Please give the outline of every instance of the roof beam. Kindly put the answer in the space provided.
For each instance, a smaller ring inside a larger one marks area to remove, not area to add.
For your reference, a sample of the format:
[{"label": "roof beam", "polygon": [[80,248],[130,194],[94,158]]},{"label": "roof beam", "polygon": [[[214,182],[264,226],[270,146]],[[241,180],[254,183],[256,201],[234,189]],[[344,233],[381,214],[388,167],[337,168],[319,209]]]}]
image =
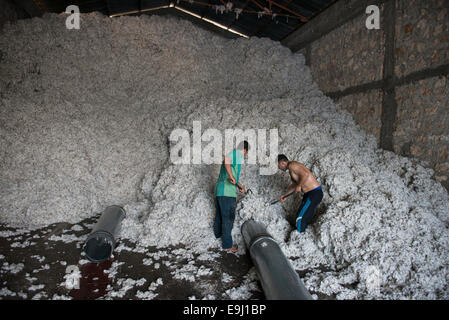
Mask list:
[{"label": "roof beam", "polygon": [[[306,22],[307,20],[307,18],[296,12],[292,10],[291,10],[284,6],[277,3],[277,2],[270,0],[265,0],[271,5],[273,5],[278,7],[298,17],[302,22]],[[265,11],[266,8],[260,4],[255,0],[251,0],[252,2],[262,10]]]},{"label": "roof beam", "polygon": [[218,22],[211,19],[205,18],[206,17],[203,18],[199,15],[184,8],[179,6],[174,5],[174,8],[183,12],[191,15],[203,21],[205,21],[218,27],[232,33],[237,34],[240,36],[247,38],[249,38],[249,36],[238,31],[228,27]]},{"label": "roof beam", "polygon": [[14,0],[16,1],[12,1],[21,8],[31,17],[42,16],[43,12],[45,12],[45,8],[39,1],[27,0]]},{"label": "roof beam", "polygon": [[[390,0],[334,0],[331,1],[319,11],[315,12],[307,24],[300,23],[290,32],[280,40],[282,44],[292,49],[292,51],[296,51],[304,47],[318,37],[329,32],[338,26],[338,23],[346,17],[353,17],[358,15],[365,10],[367,4],[378,4]],[[318,15],[322,15],[320,19],[315,19]]]},{"label": "roof beam", "polygon": [[[242,8],[242,10],[245,10],[251,0],[247,0],[245,4]],[[229,24],[228,28],[230,28],[237,20],[237,15],[235,19],[234,17],[234,20]]]},{"label": "roof beam", "polygon": [[163,5],[165,6],[161,6],[152,8],[143,9],[139,10],[134,10],[126,12],[122,12],[114,14],[109,14],[109,17],[114,17],[126,15],[140,13],[151,11],[154,11],[162,9],[168,8],[171,6],[167,5]]},{"label": "roof beam", "polygon": [[299,17],[302,22],[307,22],[308,20],[307,18],[300,14],[282,5],[281,5],[274,1],[270,0],[266,0],[267,2],[284,10],[290,13]]},{"label": "roof beam", "polygon": [[[273,22],[273,19],[268,20],[265,24],[264,24],[259,27],[251,36],[255,36],[265,29],[267,27]],[[289,0],[286,5],[287,6],[294,0]],[[279,13],[282,11],[280,10],[277,11],[277,12],[274,13]]]}]

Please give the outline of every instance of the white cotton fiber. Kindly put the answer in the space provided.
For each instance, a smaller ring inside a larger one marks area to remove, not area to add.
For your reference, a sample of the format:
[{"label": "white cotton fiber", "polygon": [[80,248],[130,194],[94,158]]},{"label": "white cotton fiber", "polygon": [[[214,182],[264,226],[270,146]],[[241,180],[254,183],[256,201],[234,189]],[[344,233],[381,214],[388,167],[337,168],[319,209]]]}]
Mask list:
[{"label": "white cotton fiber", "polygon": [[[128,214],[122,224],[121,236],[134,241],[140,246],[165,246],[181,244],[199,255],[207,255],[208,248],[221,248],[221,241],[214,238],[212,227],[215,212],[213,189],[220,165],[173,165],[169,159],[169,135],[174,128],[192,130],[193,121],[201,121],[202,129],[279,129],[279,151],[309,167],[323,186],[324,196],[315,223],[300,235],[295,229],[294,222],[301,198],[293,195],[283,204],[267,205],[286,191],[289,184],[288,173],[279,172],[270,176],[260,176],[258,166],[244,165],[240,181],[255,192],[239,199],[233,233],[241,255],[245,250],[239,228],[248,217],[260,221],[279,243],[296,270],[305,272],[305,287],[317,294],[332,295],[339,299],[397,298],[402,299],[448,299],[449,257],[449,195],[432,177],[433,172],[411,160],[377,149],[374,137],[367,135],[355,124],[350,115],[322,94],[314,82],[302,56],[268,39],[224,39],[179,19],[153,16],[111,18],[96,14],[81,15],[81,30],[66,30],[64,16],[50,15],[5,25],[0,36],[0,222],[16,227],[33,228],[64,221],[73,223],[94,215],[113,204],[123,205]],[[249,289],[255,282],[248,280],[248,284],[227,293],[230,298],[249,297]],[[153,292],[139,292],[139,298],[154,298]]]}]

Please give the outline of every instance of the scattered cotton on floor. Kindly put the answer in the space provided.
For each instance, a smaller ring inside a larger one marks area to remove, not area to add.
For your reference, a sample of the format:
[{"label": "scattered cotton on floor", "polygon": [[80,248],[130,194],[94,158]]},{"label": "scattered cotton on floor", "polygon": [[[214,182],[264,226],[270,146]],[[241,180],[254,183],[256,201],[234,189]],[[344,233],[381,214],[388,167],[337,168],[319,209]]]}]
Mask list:
[{"label": "scattered cotton on floor", "polygon": [[[279,129],[279,151],[309,167],[323,185],[324,197],[315,222],[301,235],[294,230],[294,220],[300,197],[291,197],[284,204],[267,205],[285,191],[289,183],[287,174],[279,172],[270,176],[260,176],[258,166],[244,165],[240,181],[255,192],[239,199],[233,236],[241,255],[245,250],[239,227],[246,219],[253,218],[263,223],[278,242],[296,270],[306,272],[304,283],[309,290],[343,299],[395,298],[402,299],[449,298],[448,280],[449,276],[449,194],[432,178],[433,172],[413,161],[378,149],[374,137],[365,134],[353,121],[350,115],[324,95],[313,81],[303,57],[268,39],[225,39],[179,19],[153,16],[111,18],[97,14],[81,15],[81,30],[66,30],[64,16],[50,14],[5,25],[0,36],[0,220],[11,226],[31,229],[62,221],[74,223],[100,212],[109,204],[123,205],[128,215],[122,224],[121,237],[132,240],[142,247],[183,244],[206,259],[216,258],[208,249],[221,247],[212,232],[214,214],[213,189],[219,165],[174,165],[169,162],[169,137],[172,130],[178,128],[192,130],[193,121],[201,121],[202,129]],[[242,286],[228,291],[230,298],[248,298],[255,285],[253,270]],[[174,271],[174,276],[191,280],[197,269]],[[151,299],[155,297],[155,285],[146,291],[138,291],[138,298]],[[133,281],[124,280],[124,295]],[[14,273],[14,268],[4,264],[3,270]],[[143,262],[149,265],[158,258],[152,257]],[[74,241],[62,235],[61,241]],[[37,294],[33,300],[46,296]]]}]

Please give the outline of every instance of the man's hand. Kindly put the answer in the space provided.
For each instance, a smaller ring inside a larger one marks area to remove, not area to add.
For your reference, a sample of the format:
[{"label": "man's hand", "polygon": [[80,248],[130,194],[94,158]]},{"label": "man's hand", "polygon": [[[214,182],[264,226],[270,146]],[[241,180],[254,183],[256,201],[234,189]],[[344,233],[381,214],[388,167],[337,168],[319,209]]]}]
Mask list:
[{"label": "man's hand", "polygon": [[239,192],[243,193],[244,194],[248,193],[247,192],[246,188],[244,186],[239,184],[238,186]]},{"label": "man's hand", "polygon": [[234,177],[232,175],[231,177],[230,175],[229,180],[231,183],[231,184],[235,185],[236,183],[236,181]]},{"label": "man's hand", "polygon": [[287,201],[286,200],[285,196],[281,196],[278,201],[281,202]]}]

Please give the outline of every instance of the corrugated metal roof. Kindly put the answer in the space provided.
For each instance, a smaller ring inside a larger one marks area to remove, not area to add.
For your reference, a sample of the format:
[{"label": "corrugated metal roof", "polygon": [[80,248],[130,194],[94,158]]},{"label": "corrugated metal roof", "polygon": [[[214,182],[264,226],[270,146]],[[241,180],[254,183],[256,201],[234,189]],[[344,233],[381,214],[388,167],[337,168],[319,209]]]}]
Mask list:
[{"label": "corrugated metal roof", "polygon": [[[120,15],[131,14],[167,14],[167,10],[178,16],[189,14],[196,19],[215,23],[214,30],[218,26],[228,31],[236,31],[246,36],[268,37],[274,40],[280,41],[292,32],[325,9],[337,0],[212,0],[77,0],[30,0],[43,12],[50,12],[59,13],[64,12],[68,5],[77,5],[82,13],[97,11],[112,17]],[[182,15],[175,11],[183,11]]]}]

